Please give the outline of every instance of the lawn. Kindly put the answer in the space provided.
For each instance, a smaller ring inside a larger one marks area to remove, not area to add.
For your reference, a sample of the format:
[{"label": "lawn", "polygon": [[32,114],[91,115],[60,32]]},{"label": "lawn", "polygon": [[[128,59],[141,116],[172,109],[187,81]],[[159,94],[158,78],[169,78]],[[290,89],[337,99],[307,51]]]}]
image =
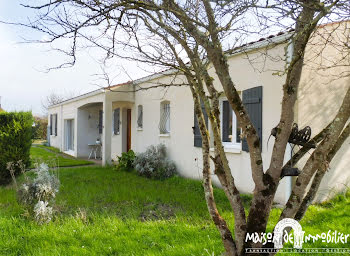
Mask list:
[{"label": "lawn", "polygon": [[[92,166],[76,168],[66,168],[60,170],[61,189],[57,198],[56,217],[52,223],[40,226],[23,215],[23,209],[16,203],[14,190],[10,187],[0,188],[0,255],[148,255],[221,255],[223,248],[219,234],[210,219],[205,202],[201,182],[175,177],[162,181],[151,180],[138,176],[133,173],[117,172],[110,168]],[[323,205],[311,206],[301,224],[306,232],[312,234],[325,232],[330,229],[345,233],[349,232],[350,228],[350,193],[345,196],[339,196],[336,200]],[[215,188],[214,192],[218,203],[219,210],[232,228],[233,222],[233,216],[227,201],[222,190]],[[268,227],[270,231],[277,222],[280,209],[273,209]],[[319,244],[304,245],[304,247],[325,247]],[[249,196],[244,196],[245,204],[249,204]],[[349,244],[342,246],[349,248]]]},{"label": "lawn", "polygon": [[45,146],[43,145],[35,145],[31,147],[30,154],[32,159],[32,163],[31,168],[33,168],[35,162],[47,162],[49,166],[57,165],[60,167],[74,166],[85,165],[93,164],[93,162],[91,161],[80,159],[74,158],[74,157],[62,154],[57,148]]}]

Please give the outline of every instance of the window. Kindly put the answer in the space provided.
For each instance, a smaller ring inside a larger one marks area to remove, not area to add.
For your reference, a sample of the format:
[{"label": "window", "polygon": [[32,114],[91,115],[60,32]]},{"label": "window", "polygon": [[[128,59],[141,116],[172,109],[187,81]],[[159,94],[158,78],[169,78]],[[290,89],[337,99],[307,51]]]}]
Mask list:
[{"label": "window", "polygon": [[69,151],[74,150],[74,119],[67,119],[69,120],[65,120],[65,151]]},{"label": "window", "polygon": [[162,102],[160,106],[160,122],[159,124],[160,134],[169,134],[170,132],[170,102],[166,101],[164,102]]},{"label": "window", "polygon": [[50,135],[58,136],[57,135],[57,114],[50,114]]},{"label": "window", "polygon": [[50,135],[53,135],[53,116],[54,115],[50,114]]},{"label": "window", "polygon": [[103,130],[103,110],[99,110],[99,117],[98,124],[99,134],[102,134]]},{"label": "window", "polygon": [[222,100],[221,103],[221,123],[222,141],[225,147],[238,148],[242,147],[241,146],[241,137],[240,139],[241,132],[241,128],[231,107],[228,101],[226,100]]},{"label": "window", "polygon": [[137,127],[141,129],[143,128],[143,107],[142,105],[138,105],[138,109],[137,122]]},{"label": "window", "polygon": [[[241,140],[240,136],[241,132],[241,127],[237,121],[235,115],[226,99],[221,100],[221,113],[222,139],[223,143],[226,148],[242,149],[244,151],[249,152],[248,144],[245,138]],[[255,128],[260,140],[260,149],[262,149],[262,113],[263,107],[262,103],[263,99],[263,86],[258,86],[242,91],[242,101],[249,116],[251,121]]]},{"label": "window", "polygon": [[54,115],[55,119],[54,117],[55,122],[54,120],[55,126],[55,130],[54,128],[55,136],[57,136],[57,114]]},{"label": "window", "polygon": [[118,108],[114,110],[113,115],[113,131],[114,135],[116,135],[120,134],[120,108]]},{"label": "window", "polygon": [[[193,128],[194,140],[194,147],[202,147],[202,139],[200,130],[198,121],[196,116],[195,109],[194,111],[194,126],[191,128]],[[207,116],[205,109],[204,104],[201,100],[201,106],[202,112],[204,116],[204,120],[207,127],[208,127],[208,114]]]}]

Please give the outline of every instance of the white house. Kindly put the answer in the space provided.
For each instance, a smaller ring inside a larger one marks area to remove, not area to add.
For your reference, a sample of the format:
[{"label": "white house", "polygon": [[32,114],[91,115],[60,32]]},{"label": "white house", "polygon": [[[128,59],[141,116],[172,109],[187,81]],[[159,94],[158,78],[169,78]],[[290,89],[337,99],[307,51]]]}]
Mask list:
[{"label": "white house", "polygon": [[[87,157],[90,152],[89,144],[94,144],[98,138],[102,143],[102,164],[108,164],[118,155],[131,149],[137,152],[142,152],[150,145],[164,143],[167,147],[170,158],[175,161],[180,175],[196,179],[201,179],[201,143],[198,131],[195,126],[194,109],[191,93],[188,87],[159,87],[146,90],[139,90],[151,87],[156,84],[187,83],[183,76],[174,74],[172,69],[133,81],[108,88],[99,89],[62,102],[49,108],[50,145],[58,148],[68,154],[78,157]],[[279,120],[283,86],[285,75],[275,75],[276,71],[283,70],[290,53],[290,47],[286,47],[289,33],[281,34],[243,46],[236,53],[229,57],[229,63],[233,79],[242,95],[243,101],[250,110],[251,117],[261,137],[264,168],[268,168],[273,144],[273,137],[268,141],[272,128],[276,126]],[[312,128],[312,135],[316,134],[332,120],[350,83],[350,77],[339,77],[335,80],[333,75],[341,74],[345,69],[349,70],[350,66],[335,70],[319,69],[316,64],[322,61],[317,58],[329,57],[336,59],[341,57],[338,49],[330,44],[325,48],[322,56],[316,55],[314,49],[318,44],[311,44],[306,53],[306,59],[318,60],[309,63],[304,67],[296,110],[295,122],[301,127],[308,125]],[[229,162],[239,190],[244,193],[252,192],[254,185],[251,174],[249,156],[239,137],[240,129],[235,117],[226,100],[221,98],[223,139]],[[319,189],[318,200],[325,200],[332,190],[339,191],[349,184],[350,144],[349,138],[332,162],[331,167]],[[283,178],[276,194],[276,201],[284,204],[290,195],[293,177]],[[319,28],[319,34],[314,37],[314,42],[322,42],[323,36],[318,36],[336,25],[330,24]],[[284,160],[289,160],[292,153],[289,146]],[[210,67],[209,71],[215,79],[215,72]],[[221,88],[216,78],[216,87]],[[341,31],[340,35],[346,37]]]}]

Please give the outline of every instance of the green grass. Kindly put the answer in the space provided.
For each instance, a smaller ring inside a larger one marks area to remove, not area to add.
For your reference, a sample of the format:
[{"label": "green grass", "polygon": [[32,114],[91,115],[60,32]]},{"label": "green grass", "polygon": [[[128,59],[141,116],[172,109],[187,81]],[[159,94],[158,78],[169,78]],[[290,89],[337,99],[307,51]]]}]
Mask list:
[{"label": "green grass", "polygon": [[57,148],[49,147],[42,145],[31,146],[30,154],[32,159],[32,164],[31,168],[32,168],[34,167],[34,163],[38,161],[43,162],[41,161],[47,162],[50,167],[57,165],[60,167],[73,166],[86,165],[93,164],[93,162],[85,160],[79,159],[66,155],[61,154]]},{"label": "green grass", "polygon": [[44,149],[49,150],[55,153],[60,153],[60,150],[57,148],[51,146],[41,145],[43,144],[39,144],[34,146],[40,148]]},{"label": "green grass", "polygon": [[[163,181],[150,180],[139,176],[133,173],[117,172],[111,169],[93,166],[60,170],[61,188],[56,200],[56,217],[50,224],[38,226],[34,221],[23,216],[23,209],[16,203],[14,190],[10,187],[0,188],[0,255],[141,255],[221,255],[223,248],[219,234],[209,217],[205,201],[201,182],[176,177]],[[327,204],[312,206],[301,223],[304,230],[308,233],[314,234],[332,229],[345,233],[349,231],[350,194],[349,194]],[[214,192],[219,210],[232,228],[233,222],[233,216],[228,202],[222,190],[215,188]],[[270,219],[269,230],[271,230],[278,220],[280,209],[273,209]],[[250,197],[244,195],[244,201],[248,206]],[[312,244],[308,247],[319,247]]]}]

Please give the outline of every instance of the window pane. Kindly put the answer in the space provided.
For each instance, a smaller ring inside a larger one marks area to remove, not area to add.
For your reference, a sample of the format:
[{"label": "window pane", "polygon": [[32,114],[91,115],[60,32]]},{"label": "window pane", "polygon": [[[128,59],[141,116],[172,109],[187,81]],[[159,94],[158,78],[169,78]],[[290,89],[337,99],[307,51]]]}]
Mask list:
[{"label": "window pane", "polygon": [[143,126],[143,109],[142,105],[139,105],[138,108],[138,117],[137,122],[138,128],[142,128]]},{"label": "window pane", "polygon": [[117,135],[120,133],[120,108],[118,108],[114,110],[113,120],[114,122],[113,121],[113,126],[114,134]]},{"label": "window pane", "polygon": [[166,127],[166,132],[169,133],[170,131],[170,104],[165,104],[165,108],[166,122],[165,129]]},{"label": "window pane", "polygon": [[232,109],[228,101],[223,101],[223,118],[222,122],[223,128],[223,142],[232,142]]},{"label": "window pane", "polygon": [[241,131],[241,126],[239,122],[238,121],[237,119],[236,121],[236,126],[237,124],[236,131],[236,142],[239,143],[241,142],[241,137],[240,139]]},{"label": "window pane", "polygon": [[103,130],[103,110],[99,110],[99,122],[98,124],[99,134],[102,134]]},{"label": "window pane", "polygon": [[165,134],[170,133],[170,103],[163,103],[165,102],[161,103],[161,113],[159,126],[160,132],[161,134]]}]

